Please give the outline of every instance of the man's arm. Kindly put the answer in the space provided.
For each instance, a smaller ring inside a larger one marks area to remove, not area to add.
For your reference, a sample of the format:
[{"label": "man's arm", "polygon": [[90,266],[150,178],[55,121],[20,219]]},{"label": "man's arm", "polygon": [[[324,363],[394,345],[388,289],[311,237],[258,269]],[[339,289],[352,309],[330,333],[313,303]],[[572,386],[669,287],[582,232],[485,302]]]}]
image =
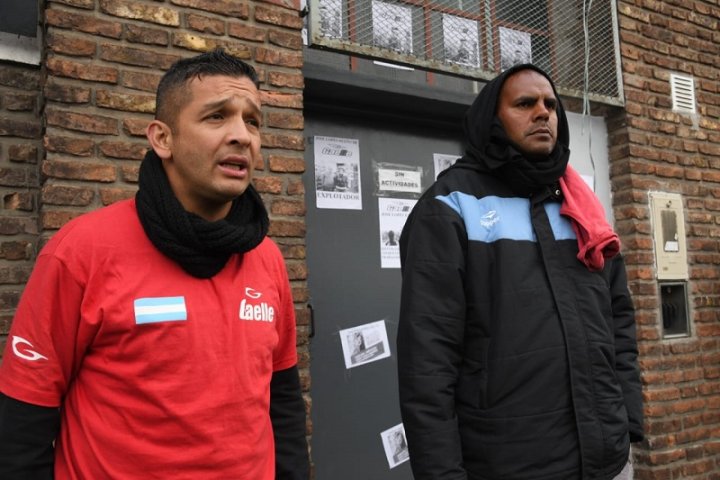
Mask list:
[{"label": "man's arm", "polygon": [[638,442],[643,440],[643,417],[642,394],[638,361],[638,355],[634,309],[630,293],[627,284],[627,277],[623,258],[619,255],[612,260],[610,282],[614,327],[616,371],[623,390],[630,426],[630,442]]},{"label": "man's arm", "polygon": [[401,412],[409,447],[412,470],[416,480],[465,480],[466,474],[463,465],[462,449],[455,409],[455,400],[458,371],[462,358],[466,309],[464,291],[465,253],[467,238],[461,219],[446,206],[430,199],[415,209],[405,226],[400,241],[403,280],[397,342],[398,375]]},{"label": "man's arm", "polygon": [[53,479],[54,453],[53,443],[58,433],[60,421],[59,409],[34,405],[19,401],[0,393],[0,478],[24,480]]},{"label": "man's arm", "polygon": [[276,459],[276,480],[307,480],[309,476],[309,466],[308,449],[306,441],[306,425],[305,406],[302,396],[297,365],[288,369],[273,372],[270,388],[270,415],[274,432]]}]

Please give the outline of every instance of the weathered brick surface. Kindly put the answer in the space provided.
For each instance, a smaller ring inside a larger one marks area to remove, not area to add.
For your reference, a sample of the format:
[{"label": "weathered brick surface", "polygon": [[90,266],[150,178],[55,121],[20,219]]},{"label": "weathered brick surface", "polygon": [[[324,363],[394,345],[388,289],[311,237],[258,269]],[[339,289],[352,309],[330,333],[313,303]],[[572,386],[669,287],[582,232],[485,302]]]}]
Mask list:
[{"label": "weathered brick surface", "polygon": [[[626,105],[612,124],[618,126],[608,133],[614,140],[610,152],[616,218],[628,261],[628,272],[637,312],[640,358],[643,374],[646,440],[636,448],[636,479],[720,479],[720,450],[706,447],[716,441],[720,428],[720,290],[717,286],[720,268],[720,212],[717,193],[711,193],[720,177],[720,135],[720,113],[717,109],[720,87],[717,59],[720,52],[719,13],[716,2],[623,0],[618,3],[621,54]],[[651,225],[648,214],[648,190],[681,193],[683,198],[690,278],[687,283],[692,335],[687,338],[663,339],[658,286],[655,272]],[[681,73],[695,78],[695,92],[698,102],[698,115],[692,116],[672,111],[669,81],[670,73]]]},{"label": "weathered brick surface", "polygon": [[38,240],[38,198],[39,186],[38,153],[42,146],[42,122],[38,109],[41,99],[42,82],[40,69],[33,67],[28,67],[0,62],[0,335],[6,334],[21,291],[33,265],[36,245]]}]

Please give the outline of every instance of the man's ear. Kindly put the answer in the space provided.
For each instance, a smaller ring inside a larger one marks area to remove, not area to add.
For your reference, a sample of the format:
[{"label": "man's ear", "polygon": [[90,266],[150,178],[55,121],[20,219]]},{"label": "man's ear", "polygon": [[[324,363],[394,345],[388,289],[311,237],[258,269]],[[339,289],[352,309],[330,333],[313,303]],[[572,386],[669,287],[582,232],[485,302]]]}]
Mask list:
[{"label": "man's ear", "polygon": [[146,127],[146,135],[152,148],[161,159],[166,160],[172,156],[172,140],[173,142],[172,132],[169,126],[165,123],[159,120],[155,119]]}]

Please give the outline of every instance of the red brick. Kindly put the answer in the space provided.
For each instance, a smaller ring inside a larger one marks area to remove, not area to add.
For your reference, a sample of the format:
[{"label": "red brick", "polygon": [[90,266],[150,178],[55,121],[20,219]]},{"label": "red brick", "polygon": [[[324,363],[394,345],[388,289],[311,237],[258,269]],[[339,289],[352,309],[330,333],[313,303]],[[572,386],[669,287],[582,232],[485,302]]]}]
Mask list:
[{"label": "red brick", "polygon": [[118,135],[118,120],[111,117],[90,114],[86,114],[60,110],[54,109],[46,109],[46,115],[47,125],[88,133]]},{"label": "red brick", "polygon": [[[71,30],[77,32],[82,32],[117,39],[121,38],[122,30],[122,24],[118,22],[108,21],[89,14],[78,13],[65,9],[57,8],[53,6],[45,10],[45,18],[48,25]],[[89,3],[94,4],[94,0]]]},{"label": "red brick", "polygon": [[304,88],[304,76],[300,73],[293,73],[270,71],[272,72],[268,72],[268,83],[273,86],[278,87],[296,88],[300,89]]},{"label": "red brick", "polygon": [[100,58],[106,61],[129,65],[156,68],[164,71],[168,69],[173,63],[181,58],[177,55],[163,54],[157,52],[157,51],[117,45],[111,44],[102,44],[100,48]]},{"label": "red brick", "polygon": [[91,188],[69,185],[65,185],[47,184],[42,188],[41,199],[44,204],[51,205],[76,206],[88,206],[94,200],[94,192]]},{"label": "red brick", "polygon": [[291,68],[301,68],[303,64],[303,57],[302,52],[283,51],[283,50],[258,47],[255,53],[255,60],[260,63],[267,64],[276,65]]},{"label": "red brick", "polygon": [[109,205],[116,202],[134,197],[136,193],[136,189],[124,188],[102,188],[100,191],[101,200],[104,205]]},{"label": "red brick", "polygon": [[303,19],[299,16],[297,11],[271,7],[263,5],[256,5],[254,18],[258,22],[291,28],[300,31],[303,26]]},{"label": "red brick", "polygon": [[96,42],[82,38],[56,33],[47,34],[47,47],[55,53],[73,56],[90,57],[94,56],[96,49]]},{"label": "red brick", "polygon": [[149,147],[148,147],[147,143],[138,144],[140,143],[120,142],[102,142],[99,146],[100,152],[107,157],[124,159],[141,160],[144,158]]},{"label": "red brick", "polygon": [[126,0],[122,2],[114,0],[99,0],[100,8],[103,13],[114,16],[127,19],[138,20],[168,26],[172,26],[176,27],[180,25],[180,20],[179,13],[174,9],[159,6],[149,5],[143,3]]},{"label": "red brick", "polygon": [[123,111],[131,112],[150,113],[154,113],[155,109],[155,95],[145,95],[121,93],[102,89],[96,92],[96,103],[98,107]]},{"label": "red brick", "polygon": [[155,93],[158,85],[161,78],[161,74],[150,73],[146,72],[128,71],[123,71],[120,78],[120,84],[125,87],[136,90],[146,91]]},{"label": "red brick", "polygon": [[300,151],[304,150],[304,140],[302,135],[288,135],[263,132],[262,135],[262,146],[265,148],[278,148],[290,150],[296,150]]},{"label": "red brick", "polygon": [[89,103],[91,94],[91,89],[89,88],[61,84],[51,80],[44,88],[44,92],[47,99],[59,102],[80,104]]},{"label": "red brick", "polygon": [[269,167],[272,172],[292,173],[303,173],[305,170],[305,163],[304,158],[277,155],[269,155]]},{"label": "red brick", "polygon": [[189,7],[196,9],[223,15],[245,19],[249,19],[249,8],[246,3],[235,0],[171,0],[172,4],[180,6]]},{"label": "red brick", "polygon": [[20,192],[14,192],[3,195],[3,208],[6,210],[13,210],[25,212],[35,212],[35,196],[34,192],[26,191],[22,191]]},{"label": "red brick", "polygon": [[305,237],[305,224],[303,221],[289,220],[279,220],[275,219],[270,222],[270,226],[268,234],[274,237]]},{"label": "red brick", "polygon": [[83,213],[78,211],[62,211],[52,210],[50,211],[43,211],[41,215],[41,226],[45,229],[59,229],[71,220],[77,217]]},{"label": "red brick", "polygon": [[225,33],[225,21],[216,18],[212,18],[207,16],[189,13],[184,16],[188,27],[193,30],[205,33],[210,33],[216,35],[221,35]]},{"label": "red brick", "polygon": [[3,96],[2,102],[8,111],[25,112],[31,112],[35,110],[37,103],[37,94],[13,93],[8,93]]},{"label": "red brick", "polygon": [[33,121],[21,120],[14,118],[0,117],[0,137],[4,136],[26,138],[39,138],[41,131],[39,121]]},{"label": "red brick", "polygon": [[253,184],[257,191],[261,193],[269,193],[278,194],[282,192],[283,182],[281,178],[275,177],[254,177]]},{"label": "red brick", "polygon": [[127,134],[131,136],[140,136],[145,137],[146,126],[150,123],[151,119],[149,118],[130,118],[123,120],[123,131]]},{"label": "red brick", "polygon": [[46,64],[49,74],[64,77],[97,82],[110,83],[112,84],[117,83],[118,73],[117,68],[101,66],[93,64],[85,64],[55,57],[51,57],[47,59]]},{"label": "red brick", "polygon": [[132,24],[128,24],[126,27],[126,40],[133,43],[140,43],[150,45],[157,45],[164,46],[169,45],[169,33],[163,29],[146,27]]},{"label": "red brick", "polygon": [[8,159],[12,162],[16,162],[29,163],[33,164],[37,162],[38,150],[37,145],[27,144],[16,144],[10,146],[8,149]]},{"label": "red brick", "polygon": [[304,127],[304,119],[302,113],[289,111],[284,111],[280,112],[276,111],[268,111],[265,116],[265,124],[269,127],[282,128],[296,130],[302,130]]},{"label": "red brick", "polygon": [[268,39],[271,44],[295,50],[301,50],[303,46],[302,39],[300,32],[295,32],[291,33],[272,29],[269,32]]},{"label": "red brick", "polygon": [[286,216],[304,216],[306,212],[304,201],[292,200],[279,199],[273,201],[271,207],[271,212],[273,215]]},{"label": "red brick", "polygon": [[30,260],[33,256],[33,245],[31,242],[23,241],[7,241],[0,243],[0,258],[13,261],[16,260]]},{"label": "red brick", "polygon": [[64,153],[79,156],[88,156],[92,155],[94,147],[94,142],[89,139],[81,137],[69,137],[57,135],[46,135],[44,139],[44,145],[46,149],[51,152]]},{"label": "red brick", "polygon": [[114,182],[117,177],[115,166],[107,164],[85,161],[63,160],[45,160],[42,164],[42,173],[47,176],[62,179],[87,180],[102,182]]},{"label": "red brick", "polygon": [[229,36],[256,42],[262,42],[265,40],[267,33],[267,29],[254,26],[239,22],[228,22],[227,27]]}]

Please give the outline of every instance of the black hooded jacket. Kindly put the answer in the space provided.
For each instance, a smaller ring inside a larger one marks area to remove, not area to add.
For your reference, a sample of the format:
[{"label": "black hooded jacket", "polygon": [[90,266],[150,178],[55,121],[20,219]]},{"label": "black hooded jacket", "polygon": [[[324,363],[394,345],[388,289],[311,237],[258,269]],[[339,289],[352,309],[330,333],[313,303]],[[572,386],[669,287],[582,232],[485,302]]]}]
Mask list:
[{"label": "black hooded jacket", "polygon": [[485,86],[466,116],[465,128],[468,145],[466,155],[440,177],[418,202],[405,226],[400,241],[403,282],[397,346],[401,409],[415,479],[451,480],[477,479],[550,480],[611,479],[622,469],[628,457],[629,442],[642,439],[642,410],[634,316],[622,258],[616,255],[601,272],[591,272],[577,259],[578,243],[568,220],[559,214],[560,200],[555,184],[567,166],[569,135],[563,105],[558,105],[558,143],[547,160],[529,162],[511,145],[494,113],[503,81],[518,70],[537,67],[525,65],[512,68]]}]

